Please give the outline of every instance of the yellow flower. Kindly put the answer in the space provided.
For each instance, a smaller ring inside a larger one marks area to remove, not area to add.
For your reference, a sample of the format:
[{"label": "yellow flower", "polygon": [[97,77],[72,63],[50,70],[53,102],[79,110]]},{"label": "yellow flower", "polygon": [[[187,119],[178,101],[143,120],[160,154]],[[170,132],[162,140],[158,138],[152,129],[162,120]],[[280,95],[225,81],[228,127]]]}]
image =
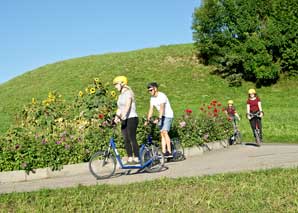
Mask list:
[{"label": "yellow flower", "polygon": [[111,91],[111,96],[114,97],[116,96],[116,92],[115,91]]},{"label": "yellow flower", "polygon": [[48,94],[48,98],[51,99],[55,99],[55,96],[51,93],[53,92],[49,92]]},{"label": "yellow flower", "polygon": [[61,117],[55,120],[60,123],[63,121],[63,118],[62,119]]},{"label": "yellow flower", "polygon": [[43,100],[42,103],[44,105],[49,106],[49,100],[47,99],[48,100]]},{"label": "yellow flower", "polygon": [[87,88],[85,88],[85,92],[88,93],[89,91],[89,89]]},{"label": "yellow flower", "polygon": [[94,90],[96,89],[92,87],[90,90],[90,94],[94,94],[96,90]]},{"label": "yellow flower", "polygon": [[32,104],[34,104],[35,106],[36,102],[35,98],[32,98]]},{"label": "yellow flower", "polygon": [[97,83],[99,83],[99,78],[94,78],[94,82]]},{"label": "yellow flower", "polygon": [[82,97],[83,96],[83,92],[81,91],[79,91],[79,96]]}]

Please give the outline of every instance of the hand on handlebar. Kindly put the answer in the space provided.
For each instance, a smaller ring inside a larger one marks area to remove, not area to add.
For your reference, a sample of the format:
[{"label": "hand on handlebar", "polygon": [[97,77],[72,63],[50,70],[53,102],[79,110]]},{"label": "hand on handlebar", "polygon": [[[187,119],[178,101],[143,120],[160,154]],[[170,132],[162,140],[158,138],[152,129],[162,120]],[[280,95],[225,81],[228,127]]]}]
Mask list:
[{"label": "hand on handlebar", "polygon": [[114,119],[115,124],[119,123],[120,121],[121,123],[121,119],[119,115],[116,115]]},{"label": "hand on handlebar", "polygon": [[152,122],[155,124],[158,124],[159,120],[160,119],[156,119]]},{"label": "hand on handlebar", "polygon": [[154,119],[154,121],[151,117],[148,121],[148,119],[144,122],[144,126],[147,126],[149,124],[157,124],[159,121],[159,119]]},{"label": "hand on handlebar", "polygon": [[255,117],[257,117],[262,118],[264,114],[262,111],[259,111],[255,113],[247,113],[247,118],[250,120]]}]

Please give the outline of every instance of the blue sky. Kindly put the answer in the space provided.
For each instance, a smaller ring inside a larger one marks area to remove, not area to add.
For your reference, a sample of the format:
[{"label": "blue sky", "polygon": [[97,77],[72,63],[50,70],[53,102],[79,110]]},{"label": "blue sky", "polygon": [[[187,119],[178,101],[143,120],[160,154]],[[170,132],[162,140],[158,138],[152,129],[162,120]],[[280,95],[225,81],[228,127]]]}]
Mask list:
[{"label": "blue sky", "polygon": [[0,4],[0,84],[23,73],[44,65],[67,59],[96,54],[102,54],[112,52],[120,52],[164,45],[186,43],[193,43],[191,26],[193,10],[201,5],[200,0],[152,0],[148,1],[134,0],[119,1],[111,0],[107,1],[93,0],[76,1],[70,0],[2,0]]}]

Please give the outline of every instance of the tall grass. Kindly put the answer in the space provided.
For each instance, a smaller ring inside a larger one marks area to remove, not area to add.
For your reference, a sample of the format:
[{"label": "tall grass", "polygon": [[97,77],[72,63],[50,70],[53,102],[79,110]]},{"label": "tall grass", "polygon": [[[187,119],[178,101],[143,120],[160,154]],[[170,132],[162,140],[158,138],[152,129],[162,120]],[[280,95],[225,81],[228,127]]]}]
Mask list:
[{"label": "tall grass", "polygon": [[[15,114],[21,110],[24,104],[31,102],[31,98],[44,99],[50,90],[56,90],[65,96],[66,100],[70,100],[95,77],[99,77],[103,82],[111,82],[116,75],[124,75],[128,77],[130,86],[134,89],[137,101],[137,109],[140,116],[144,116],[148,109],[149,95],[146,90],[146,83],[156,80],[160,85],[160,90],[168,95],[174,110],[176,118],[183,114],[184,109],[190,108],[196,111],[203,104],[215,99],[225,104],[229,99],[233,99],[241,117],[240,126],[244,140],[249,141],[253,139],[249,124],[245,117],[247,90],[255,85],[250,82],[244,82],[242,86],[237,88],[231,88],[224,79],[210,74],[212,67],[200,65],[196,59],[194,46],[190,44],[163,46],[156,48],[146,49],[122,53],[115,53],[100,55],[95,55],[49,64],[24,74],[12,80],[0,85],[0,114],[1,118],[0,131],[2,135],[16,119]],[[298,142],[298,128],[296,107],[297,103],[296,86],[298,80],[291,80],[281,79],[277,84],[271,87],[264,87],[257,90],[261,98],[265,115],[263,122],[265,142]]]},{"label": "tall grass", "polygon": [[221,174],[213,176],[172,179],[162,179],[126,185],[112,185],[82,186],[73,188],[54,190],[43,190],[35,192],[5,194],[0,196],[0,212],[297,212],[298,206],[298,176],[297,169],[273,169],[264,171],[239,173],[240,174]]}]

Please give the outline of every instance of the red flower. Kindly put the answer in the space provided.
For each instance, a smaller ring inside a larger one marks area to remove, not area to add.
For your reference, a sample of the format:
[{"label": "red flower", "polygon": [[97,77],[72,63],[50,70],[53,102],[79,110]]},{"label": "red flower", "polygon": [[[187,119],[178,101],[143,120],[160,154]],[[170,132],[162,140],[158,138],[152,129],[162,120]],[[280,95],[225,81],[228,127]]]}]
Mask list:
[{"label": "red flower", "polygon": [[218,103],[217,106],[221,106],[221,103]]},{"label": "red flower", "polygon": [[99,114],[98,117],[99,119],[103,119],[104,118],[104,114]]},{"label": "red flower", "polygon": [[211,105],[216,106],[217,102],[216,100],[212,100],[210,104]]},{"label": "red flower", "polygon": [[217,108],[214,108],[214,113],[218,113],[219,111],[218,112]]},{"label": "red flower", "polygon": [[211,109],[213,107],[209,105],[208,108],[209,109]]},{"label": "red flower", "polygon": [[191,109],[187,109],[186,108],[185,113],[189,115],[190,113],[191,115],[192,111]]}]

